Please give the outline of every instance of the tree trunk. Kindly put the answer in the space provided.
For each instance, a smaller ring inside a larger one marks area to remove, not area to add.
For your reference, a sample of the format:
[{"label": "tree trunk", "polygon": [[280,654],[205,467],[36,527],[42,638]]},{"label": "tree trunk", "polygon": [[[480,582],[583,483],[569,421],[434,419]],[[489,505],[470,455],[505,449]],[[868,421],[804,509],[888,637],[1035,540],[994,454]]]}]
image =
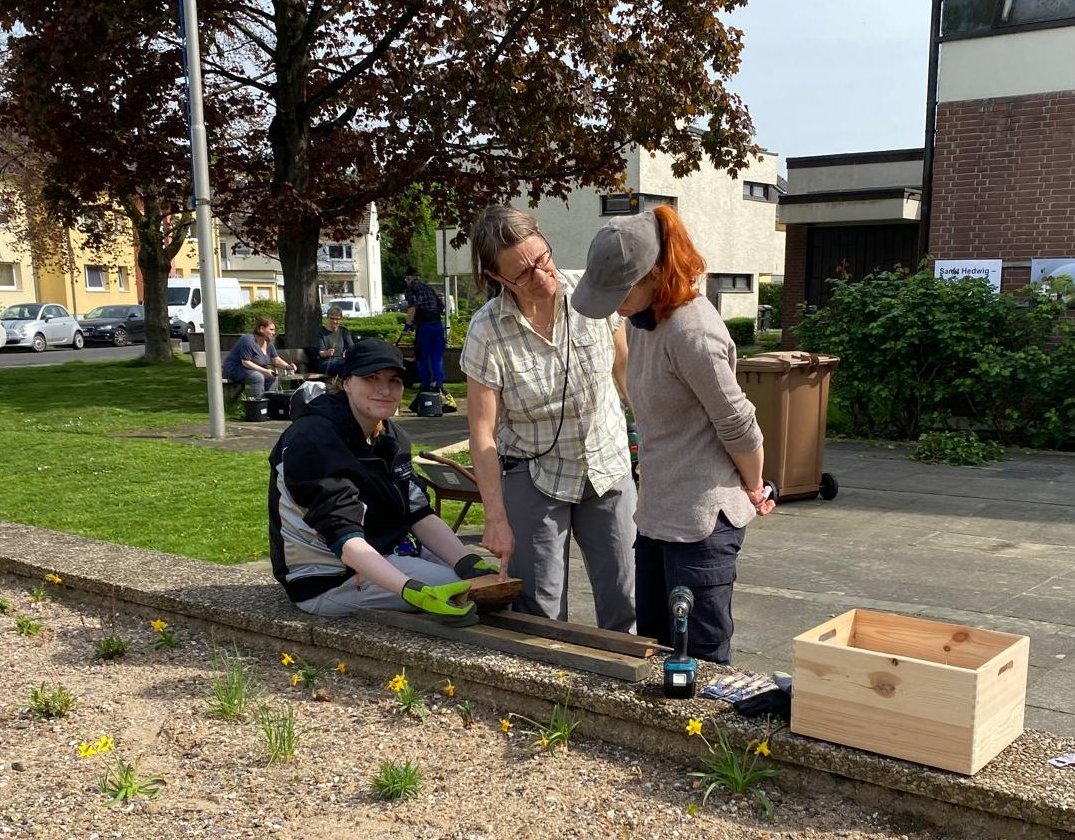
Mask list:
[{"label": "tree trunk", "polygon": [[156,363],[170,363],[173,359],[170,342],[169,321],[167,302],[167,284],[170,268],[170,259],[162,238],[162,221],[159,205],[153,201],[146,201],[143,211],[138,219],[133,219],[138,238],[138,264],[144,284],[144,301],[146,325],[145,360]]},{"label": "tree trunk", "polygon": [[311,175],[309,154],[311,117],[305,104],[310,71],[309,55],[311,35],[305,2],[296,3],[292,0],[276,0],[273,5],[277,40],[277,54],[275,58],[276,81],[273,87],[275,110],[268,132],[273,155],[274,175],[270,190],[272,195],[288,203],[287,222],[280,224],[277,245],[283,273],[286,308],[285,331],[288,345],[293,348],[314,344],[321,321],[317,289],[317,252],[322,224],[320,216],[299,209],[307,193]]},{"label": "tree trunk", "polygon": [[284,290],[286,309],[284,330],[288,348],[300,348],[315,345],[321,320],[317,286],[317,253],[321,227],[319,219],[302,219],[300,230],[292,230],[281,234],[278,240],[278,250],[284,276]]}]

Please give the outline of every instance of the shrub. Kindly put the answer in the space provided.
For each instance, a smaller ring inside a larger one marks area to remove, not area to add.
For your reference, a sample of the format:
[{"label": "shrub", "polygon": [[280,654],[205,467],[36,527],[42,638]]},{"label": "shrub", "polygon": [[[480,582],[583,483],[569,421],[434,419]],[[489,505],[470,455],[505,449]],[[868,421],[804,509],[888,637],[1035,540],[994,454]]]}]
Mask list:
[{"label": "shrub", "polygon": [[959,466],[979,466],[989,461],[997,461],[1003,459],[1004,455],[1002,448],[995,442],[982,442],[974,432],[964,431],[960,432],[932,432],[921,435],[910,458],[925,463],[942,463]]},{"label": "shrub", "polygon": [[265,316],[271,318],[277,325],[280,331],[284,330],[285,306],[284,302],[263,300],[253,302],[240,309],[226,309],[218,311],[218,323],[221,334],[240,334],[252,331],[258,317]]},{"label": "shrub", "polygon": [[927,270],[914,274],[900,268],[856,280],[833,280],[830,301],[824,309],[806,313],[796,330],[803,349],[837,355],[842,360],[833,377],[834,401],[847,416],[854,435],[915,440],[924,431],[947,431],[961,417],[1007,441],[1056,446],[1075,444],[1075,398],[1069,384],[1075,377],[1075,352],[1070,329],[1061,325],[1062,306],[1033,286],[1020,296],[996,293],[984,278],[938,279]]},{"label": "shrub", "polygon": [[395,342],[399,337],[405,323],[405,315],[401,313],[383,313],[383,314],[362,318],[349,318],[344,320],[343,324],[354,337],[371,337],[380,338],[390,342]]},{"label": "shrub", "polygon": [[769,283],[760,283],[758,288],[759,306],[766,305],[771,306],[771,326],[778,329],[781,324],[784,287],[783,283],[767,282]]},{"label": "shrub", "polygon": [[732,318],[725,321],[732,339],[738,348],[750,345],[754,343],[755,327],[755,319],[749,318]]}]

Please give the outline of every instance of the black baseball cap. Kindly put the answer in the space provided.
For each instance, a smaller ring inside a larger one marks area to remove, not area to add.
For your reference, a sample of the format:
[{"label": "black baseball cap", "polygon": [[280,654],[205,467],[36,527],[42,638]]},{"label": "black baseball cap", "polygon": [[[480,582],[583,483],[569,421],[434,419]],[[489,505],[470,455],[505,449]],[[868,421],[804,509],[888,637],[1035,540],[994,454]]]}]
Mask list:
[{"label": "black baseball cap", "polygon": [[359,375],[363,376],[385,369],[396,369],[402,374],[406,374],[406,369],[401,351],[393,344],[378,338],[363,338],[358,340],[345,352],[344,359],[343,376]]}]

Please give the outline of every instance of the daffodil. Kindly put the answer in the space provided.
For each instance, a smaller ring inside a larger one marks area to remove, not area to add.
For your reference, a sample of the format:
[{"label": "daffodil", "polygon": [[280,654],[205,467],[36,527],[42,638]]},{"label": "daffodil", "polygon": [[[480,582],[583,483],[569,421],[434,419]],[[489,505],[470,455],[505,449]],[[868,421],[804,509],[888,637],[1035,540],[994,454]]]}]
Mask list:
[{"label": "daffodil", "polygon": [[335,666],[335,671],[341,674],[345,674],[347,670],[347,666],[345,662],[341,661]]},{"label": "daffodil", "polygon": [[407,681],[405,676],[401,674],[396,674],[386,683],[385,687],[389,690],[397,694],[404,690],[407,686]]},{"label": "daffodil", "polygon": [[285,667],[289,666],[295,662],[294,658],[288,653],[284,652],[281,658],[281,665]]},{"label": "daffodil", "polygon": [[44,576],[44,581],[50,583],[59,585],[58,584],[62,583],[62,578],[54,573],[49,573]]},{"label": "daffodil", "polygon": [[754,751],[755,755],[759,755],[765,757],[771,757],[771,751],[767,738],[758,744]]},{"label": "daffodil", "polygon": [[78,746],[79,757],[84,758],[91,757],[97,753],[95,747],[85,742],[81,742]]},{"label": "daffodil", "polygon": [[549,739],[546,737],[542,737],[539,742],[540,749],[547,749],[549,744]]},{"label": "daffodil", "polygon": [[111,751],[114,747],[114,741],[109,735],[102,735],[96,742],[94,745],[94,751],[97,753],[103,753]]},{"label": "daffodil", "polygon": [[290,678],[290,684],[293,688],[298,685],[301,679],[301,675],[298,673],[293,673]]},{"label": "daffodil", "polygon": [[507,733],[509,732],[513,725],[510,720],[506,719],[500,719],[500,728],[502,732]]},{"label": "daffodil", "polygon": [[702,721],[697,719],[691,718],[688,722],[686,729],[689,736],[701,736],[702,732]]},{"label": "daffodil", "polygon": [[160,619],[155,619],[150,623],[153,630],[158,633],[161,633],[168,628],[168,623]]},{"label": "daffodil", "polygon": [[445,684],[442,690],[444,695],[448,698],[454,698],[456,691],[455,687],[450,680],[446,680]]}]

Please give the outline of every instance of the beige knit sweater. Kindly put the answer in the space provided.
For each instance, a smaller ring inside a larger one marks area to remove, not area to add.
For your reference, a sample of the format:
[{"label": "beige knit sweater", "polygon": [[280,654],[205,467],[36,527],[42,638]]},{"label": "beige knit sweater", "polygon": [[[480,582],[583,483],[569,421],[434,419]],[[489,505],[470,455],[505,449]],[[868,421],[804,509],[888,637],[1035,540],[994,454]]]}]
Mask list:
[{"label": "beige knit sweater", "polygon": [[750,453],[762,445],[762,435],[755,418],[755,410],[738,384],[735,376],[736,350],[722,318],[708,299],[699,297],[677,309],[651,332],[628,325],[628,388],[641,438],[639,461],[641,480],[635,523],[644,536],[672,542],[694,542],[711,534],[720,511],[737,527],[745,526],[756,514],[740,484],[740,476],[727,452]]}]

